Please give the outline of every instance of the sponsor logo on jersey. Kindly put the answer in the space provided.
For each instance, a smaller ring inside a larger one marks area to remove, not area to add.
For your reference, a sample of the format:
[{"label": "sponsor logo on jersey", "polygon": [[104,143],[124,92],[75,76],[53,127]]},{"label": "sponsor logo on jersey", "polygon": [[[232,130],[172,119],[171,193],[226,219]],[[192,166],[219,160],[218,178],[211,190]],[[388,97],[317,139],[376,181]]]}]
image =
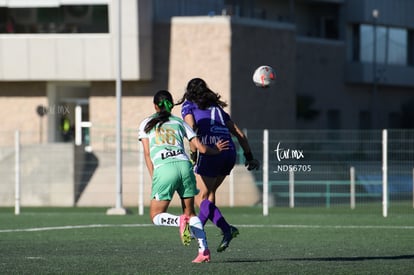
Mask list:
[{"label": "sponsor logo on jersey", "polygon": [[219,134],[229,134],[229,131],[227,127],[219,126],[214,126],[210,127],[210,129],[211,134],[212,133]]},{"label": "sponsor logo on jersey", "polygon": [[176,150],[173,150],[166,148],[166,151],[161,153],[161,157],[163,160],[168,158],[173,157],[184,154],[184,150],[180,149]]}]

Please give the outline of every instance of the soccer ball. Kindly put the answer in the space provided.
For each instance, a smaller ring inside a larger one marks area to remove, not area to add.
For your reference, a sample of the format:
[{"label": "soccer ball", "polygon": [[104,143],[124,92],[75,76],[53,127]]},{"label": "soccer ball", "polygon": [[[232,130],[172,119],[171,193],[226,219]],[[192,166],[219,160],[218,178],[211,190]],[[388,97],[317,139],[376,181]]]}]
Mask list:
[{"label": "soccer ball", "polygon": [[258,67],[253,74],[253,80],[254,84],[258,87],[265,88],[270,87],[274,82],[276,78],[276,75],[274,69],[270,66],[266,65],[265,65]]}]

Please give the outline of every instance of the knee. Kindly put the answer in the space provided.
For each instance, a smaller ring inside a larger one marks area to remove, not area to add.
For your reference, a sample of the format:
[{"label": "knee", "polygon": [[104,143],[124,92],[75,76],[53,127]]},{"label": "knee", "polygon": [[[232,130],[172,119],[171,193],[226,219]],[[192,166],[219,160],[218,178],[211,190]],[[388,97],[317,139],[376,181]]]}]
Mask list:
[{"label": "knee", "polygon": [[199,198],[201,202],[202,201],[206,199],[208,199],[208,195],[206,194],[199,194]]},{"label": "knee", "polygon": [[198,195],[201,200],[208,199],[211,193],[210,191],[206,190],[201,191],[201,189]]}]

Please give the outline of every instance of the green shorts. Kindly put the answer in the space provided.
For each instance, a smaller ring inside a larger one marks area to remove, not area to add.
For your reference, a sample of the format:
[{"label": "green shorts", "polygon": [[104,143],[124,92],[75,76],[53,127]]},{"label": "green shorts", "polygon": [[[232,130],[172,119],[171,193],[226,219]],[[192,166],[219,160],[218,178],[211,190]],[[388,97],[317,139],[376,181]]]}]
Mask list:
[{"label": "green shorts", "polygon": [[198,192],[196,186],[196,182],[193,170],[192,164],[188,161],[175,161],[177,162],[172,162],[162,165],[154,170],[152,181],[152,189],[151,198],[158,200],[172,200],[175,190],[178,194],[181,198],[185,198],[194,197]]}]

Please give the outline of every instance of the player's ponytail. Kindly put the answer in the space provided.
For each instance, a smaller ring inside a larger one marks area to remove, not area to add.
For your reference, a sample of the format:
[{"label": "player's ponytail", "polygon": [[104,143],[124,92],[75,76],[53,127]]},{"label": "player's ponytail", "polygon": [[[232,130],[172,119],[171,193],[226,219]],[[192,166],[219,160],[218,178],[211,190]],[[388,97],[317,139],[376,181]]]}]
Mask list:
[{"label": "player's ponytail", "polygon": [[146,125],[144,129],[145,132],[147,133],[155,127],[156,126],[161,128],[162,124],[169,120],[173,106],[174,106],[172,96],[168,91],[164,90],[160,90],[154,95],[153,102],[156,106],[157,105],[160,111],[156,114],[153,117]]}]

